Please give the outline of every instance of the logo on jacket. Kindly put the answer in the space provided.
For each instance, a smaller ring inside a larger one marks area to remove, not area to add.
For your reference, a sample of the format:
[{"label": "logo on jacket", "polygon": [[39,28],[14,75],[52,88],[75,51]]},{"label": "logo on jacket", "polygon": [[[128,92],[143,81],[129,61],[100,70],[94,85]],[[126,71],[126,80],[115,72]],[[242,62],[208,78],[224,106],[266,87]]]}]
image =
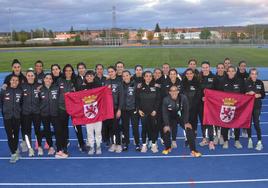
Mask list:
[{"label": "logo on jacket", "polygon": [[223,122],[228,123],[232,121],[234,117],[236,108],[235,104],[238,102],[233,98],[226,98],[221,101],[223,101],[223,105],[221,107],[220,118]]},{"label": "logo on jacket", "polygon": [[98,108],[97,104],[98,104],[97,100],[97,96],[93,95],[85,97],[82,99],[84,103],[84,114],[88,119],[92,119],[96,117],[98,113]]}]

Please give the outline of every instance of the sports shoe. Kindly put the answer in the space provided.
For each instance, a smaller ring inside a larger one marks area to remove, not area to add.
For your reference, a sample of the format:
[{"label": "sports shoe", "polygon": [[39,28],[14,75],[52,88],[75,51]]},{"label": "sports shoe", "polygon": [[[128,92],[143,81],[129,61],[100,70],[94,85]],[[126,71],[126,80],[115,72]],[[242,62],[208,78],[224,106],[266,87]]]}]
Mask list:
[{"label": "sports shoe", "polygon": [[102,153],[101,147],[97,147],[96,149],[96,153],[97,155],[101,155]]},{"label": "sports shoe", "polygon": [[146,153],[147,151],[147,145],[145,144],[143,144],[141,150],[142,153]]},{"label": "sports shoe", "polygon": [[44,149],[49,149],[49,146],[47,142],[45,142]]},{"label": "sports shoe", "polygon": [[174,148],[172,149],[177,148],[177,144],[176,141],[172,141],[171,148]]},{"label": "sports shoe", "polygon": [[157,145],[156,144],[152,144],[151,150],[153,153],[157,153],[158,151]]},{"label": "sports shoe", "polygon": [[192,151],[191,154],[192,157],[201,157],[202,155],[200,152],[196,151]]},{"label": "sports shoe", "polygon": [[228,149],[229,147],[228,141],[225,141],[222,148],[224,149]]},{"label": "sports shoe", "polygon": [[224,140],[222,135],[221,135],[219,140],[219,144],[222,145],[224,144]]},{"label": "sports shoe", "polygon": [[148,148],[151,148],[152,146],[152,141],[150,139],[148,142]]},{"label": "sports shoe", "polygon": [[88,155],[94,155],[95,149],[94,151],[94,147],[90,147],[88,153]]},{"label": "sports shoe", "polygon": [[38,147],[38,156],[43,156],[44,154],[42,147]]},{"label": "sports shoe", "polygon": [[60,151],[56,153],[55,158],[60,159],[68,158],[68,155],[61,151]]},{"label": "sports shoe", "polygon": [[206,138],[202,138],[204,139],[198,144],[202,147],[203,147],[207,145],[208,145],[207,139]]},{"label": "sports shoe", "polygon": [[20,156],[19,150],[17,150],[15,154],[16,154],[15,158],[17,162],[19,160]]},{"label": "sports shoe", "polygon": [[209,144],[209,150],[215,150],[215,146],[213,141],[210,141]]},{"label": "sports shoe", "polygon": [[128,151],[128,146],[126,145],[123,146],[123,151]]},{"label": "sports shoe", "polygon": [[253,142],[251,138],[249,138],[248,141],[248,149],[252,149],[253,147]]},{"label": "sports shoe", "polygon": [[79,148],[80,152],[85,153],[87,152],[87,147],[88,146],[84,145],[83,146]]},{"label": "sports shoe", "polygon": [[164,141],[161,137],[160,139],[160,143],[163,145],[164,145]]},{"label": "sports shoe", "polygon": [[20,145],[21,147],[21,151],[23,152],[27,152],[28,151],[28,147],[27,146],[26,141],[22,141]]},{"label": "sports shoe", "polygon": [[162,154],[166,155],[171,152],[171,148],[169,148],[164,150],[163,149]]},{"label": "sports shoe", "polygon": [[242,129],[242,135],[241,136],[245,138],[248,138],[247,129]]},{"label": "sports shoe", "polygon": [[29,148],[29,152],[28,156],[30,157],[34,157],[35,153],[33,149],[31,148]]},{"label": "sports shoe", "polygon": [[115,152],[116,150],[116,146],[117,145],[113,144],[109,147],[108,151],[111,152]]},{"label": "sports shoe", "polygon": [[135,150],[139,152],[141,151],[140,145],[136,145],[136,146]]},{"label": "sports shoe", "polygon": [[235,141],[235,145],[234,146],[238,149],[242,149],[243,147],[240,142],[241,141],[236,140],[238,141]]},{"label": "sports shoe", "polygon": [[14,154],[12,154],[9,162],[12,163],[16,163],[17,159],[16,161],[16,153]]},{"label": "sports shoe", "polygon": [[55,153],[55,151],[53,147],[50,147],[48,151],[48,155],[54,155]]},{"label": "sports shoe", "polygon": [[218,145],[219,144],[219,140],[218,136],[215,136],[214,139],[213,143],[214,141],[214,145]]},{"label": "sports shoe", "polygon": [[260,141],[258,141],[255,149],[259,151],[261,151],[263,148],[262,142]]},{"label": "sports shoe", "polygon": [[117,153],[121,153],[122,151],[123,150],[121,145],[116,145],[115,153],[116,152]]}]

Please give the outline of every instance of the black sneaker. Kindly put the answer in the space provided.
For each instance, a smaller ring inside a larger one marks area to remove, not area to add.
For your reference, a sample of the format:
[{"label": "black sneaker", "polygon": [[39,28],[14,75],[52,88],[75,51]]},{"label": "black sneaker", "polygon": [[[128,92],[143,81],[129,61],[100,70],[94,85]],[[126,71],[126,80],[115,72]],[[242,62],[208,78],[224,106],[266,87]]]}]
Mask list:
[{"label": "black sneaker", "polygon": [[141,149],[139,145],[136,145],[136,146],[135,150],[139,152],[141,151]]},{"label": "black sneaker", "polygon": [[124,146],[123,147],[123,151],[128,151],[128,146],[126,145]]},{"label": "black sneaker", "polygon": [[185,140],[184,148],[185,146],[185,148],[189,147],[189,144],[187,140]]},{"label": "black sneaker", "polygon": [[86,153],[88,151],[86,146],[84,144],[80,149],[80,150],[82,153]]}]

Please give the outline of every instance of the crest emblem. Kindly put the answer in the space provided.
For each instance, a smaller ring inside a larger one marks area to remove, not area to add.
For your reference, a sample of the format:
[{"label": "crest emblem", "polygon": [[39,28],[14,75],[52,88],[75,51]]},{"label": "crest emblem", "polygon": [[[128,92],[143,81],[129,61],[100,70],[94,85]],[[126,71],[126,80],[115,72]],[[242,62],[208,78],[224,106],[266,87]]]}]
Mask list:
[{"label": "crest emblem", "polygon": [[238,102],[233,98],[226,98],[224,99],[223,100],[223,105],[221,107],[220,117],[221,121],[226,122],[224,123],[228,123],[232,121],[234,117],[236,108],[235,104]]},{"label": "crest emblem", "polygon": [[96,99],[97,99],[97,96],[93,95],[85,97],[82,99],[84,103],[84,114],[88,119],[92,119],[96,117],[98,113],[98,107],[97,105],[98,103]]}]

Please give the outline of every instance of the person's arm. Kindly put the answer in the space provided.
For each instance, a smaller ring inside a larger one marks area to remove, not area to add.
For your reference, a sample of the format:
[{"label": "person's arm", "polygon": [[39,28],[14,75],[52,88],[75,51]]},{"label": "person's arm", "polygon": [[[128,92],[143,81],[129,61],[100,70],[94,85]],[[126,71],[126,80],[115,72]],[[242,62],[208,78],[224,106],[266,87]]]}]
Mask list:
[{"label": "person's arm", "polygon": [[261,90],[260,95],[261,95],[260,99],[264,99],[266,95],[265,93],[264,84],[261,80],[260,83],[261,81]]},{"label": "person's arm", "polygon": [[4,90],[2,89],[1,88],[0,95],[0,113],[4,112],[3,111],[3,97],[4,93],[3,95]]},{"label": "person's arm", "polygon": [[163,101],[162,108],[162,116],[164,124],[164,126],[169,126],[170,122],[169,124],[169,118],[168,103],[168,97],[165,97]]},{"label": "person's arm", "polygon": [[160,90],[156,87],[155,86],[156,90],[156,100],[154,104],[154,110],[156,113],[159,109],[160,105],[161,95]]}]

